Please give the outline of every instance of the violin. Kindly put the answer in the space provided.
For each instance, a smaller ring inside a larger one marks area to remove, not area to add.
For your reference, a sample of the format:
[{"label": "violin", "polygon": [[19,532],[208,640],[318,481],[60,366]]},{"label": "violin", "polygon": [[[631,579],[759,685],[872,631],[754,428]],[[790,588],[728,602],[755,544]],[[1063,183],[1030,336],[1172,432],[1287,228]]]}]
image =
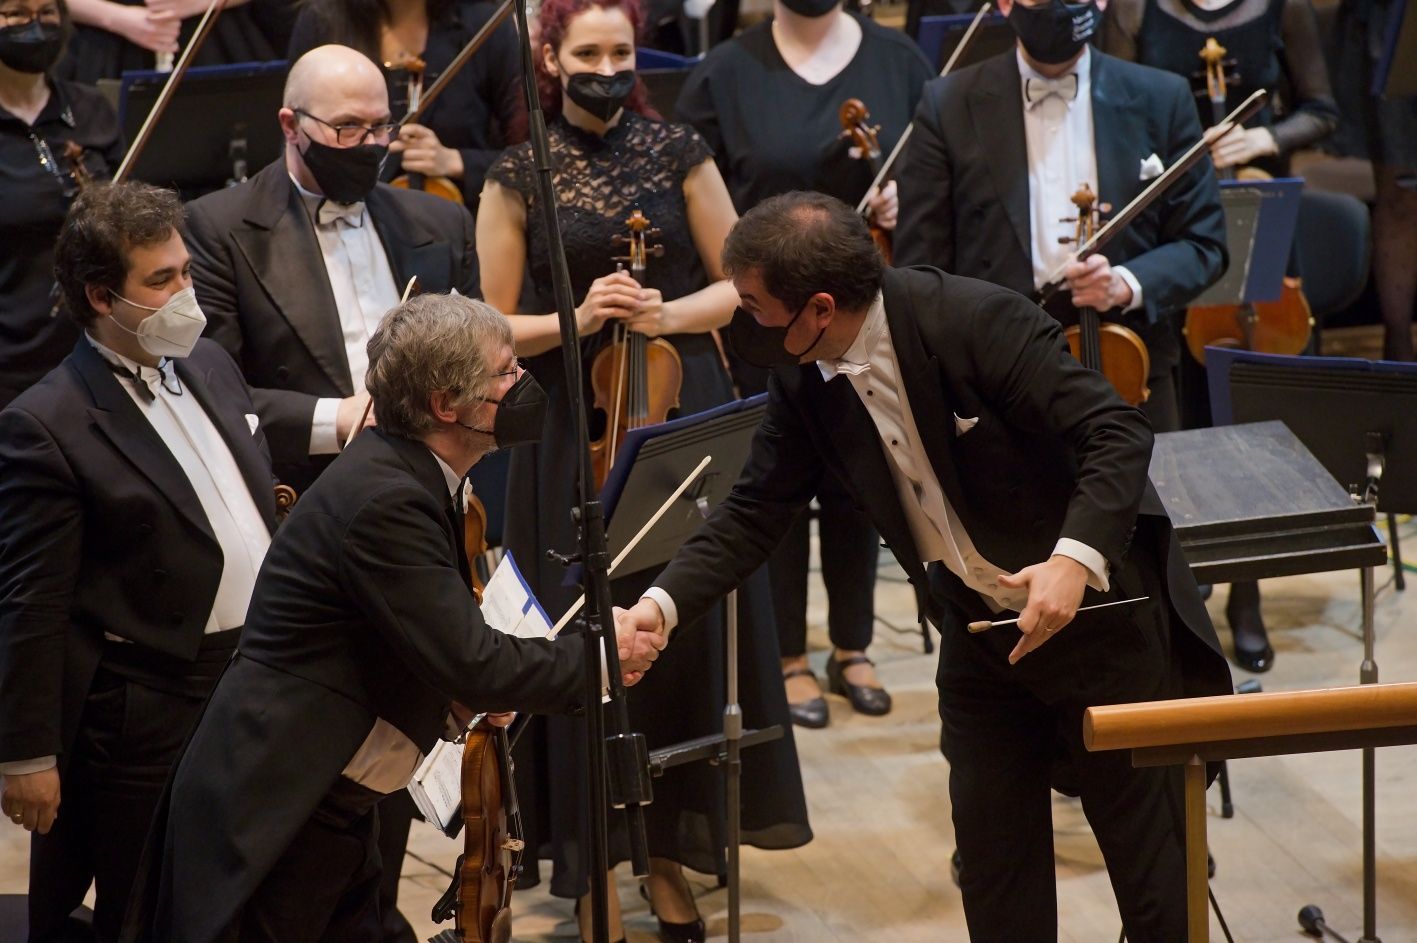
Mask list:
[{"label": "violin", "polygon": [[[1124,400],[1134,406],[1144,403],[1151,393],[1146,383],[1150,367],[1149,354],[1145,344],[1137,334],[1123,325],[1111,322],[1102,323],[1097,311],[1090,307],[1078,308],[1079,324],[1065,328],[1065,332],[1072,354],[1087,368],[1103,373]],[[1096,196],[1085,182],[1071,197],[1071,202],[1077,207],[1078,215],[1060,221],[1076,223],[1075,236],[1060,238],[1059,242],[1083,245],[1093,239],[1100,215],[1111,211],[1109,204],[1097,205]]]},{"label": "violin", "polygon": [[[423,191],[461,205],[465,203],[460,187],[450,178],[443,176],[428,177],[417,173],[402,173],[389,182],[394,187]],[[409,115],[422,111],[423,80],[427,65],[421,57],[405,54],[396,62],[384,62],[385,68],[391,72],[404,72]]]},{"label": "violin", "polygon": [[[1308,346],[1314,321],[1299,278],[1286,275],[1278,300],[1227,305],[1189,306],[1183,331],[1190,356],[1203,365],[1206,346],[1217,346],[1288,355],[1298,354]],[[1227,50],[1211,35],[1199,54],[1205,64],[1206,94],[1211,106],[1213,123],[1219,123],[1226,110],[1227,86],[1236,80],[1225,70],[1235,62],[1225,58]],[[1248,180],[1271,179],[1268,174],[1255,167],[1216,169],[1223,180]]]},{"label": "violin", "polygon": [[[870,113],[862,99],[850,98],[844,102],[839,110],[839,119],[843,130],[842,135],[850,139],[859,153],[860,159],[865,160],[875,176],[879,179],[882,168],[882,153],[878,138],[880,125],[869,125]],[[869,209],[858,209],[867,219],[873,241],[879,249],[886,264],[890,266],[892,259],[892,234],[875,223]],[[873,182],[872,189],[879,184]]]},{"label": "violin", "polygon": [[[437,935],[439,943],[505,943],[511,939],[510,899],[521,873],[525,839],[514,783],[514,769],[507,730],[488,723],[483,716],[474,720],[459,738],[463,745],[461,776],[464,851],[457,860],[452,884],[433,910],[433,920],[440,922],[454,916],[455,930]],[[484,585],[477,563],[487,550],[485,509],[468,482],[463,482],[464,547],[469,563],[469,584],[475,599],[480,605]]]},{"label": "violin", "polygon": [[[669,411],[678,408],[684,372],[680,355],[670,342],[662,338],[653,339],[618,322],[614,328],[614,340],[597,353],[591,365],[592,408],[605,414],[605,427],[601,436],[590,443],[592,468],[597,488],[602,487],[630,430],[666,421]],[[627,220],[628,234],[617,238],[627,244],[628,254],[616,259],[629,262],[631,276],[641,285],[646,283],[647,256],[663,256],[663,245],[648,245],[647,238],[660,235],[637,206]]]}]

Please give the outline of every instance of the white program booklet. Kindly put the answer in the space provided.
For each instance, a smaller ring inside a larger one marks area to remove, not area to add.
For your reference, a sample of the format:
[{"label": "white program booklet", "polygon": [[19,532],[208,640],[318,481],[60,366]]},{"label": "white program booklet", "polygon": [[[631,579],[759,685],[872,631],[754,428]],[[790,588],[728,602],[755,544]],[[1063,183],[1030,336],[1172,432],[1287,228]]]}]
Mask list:
[{"label": "white program booklet", "polygon": [[[439,740],[420,764],[407,788],[424,819],[454,837],[462,824],[459,813],[462,800],[461,772],[464,736],[453,741]],[[480,608],[486,623],[492,628],[520,638],[545,638],[553,625],[532,593],[509,551],[503,556],[484,589]]]}]

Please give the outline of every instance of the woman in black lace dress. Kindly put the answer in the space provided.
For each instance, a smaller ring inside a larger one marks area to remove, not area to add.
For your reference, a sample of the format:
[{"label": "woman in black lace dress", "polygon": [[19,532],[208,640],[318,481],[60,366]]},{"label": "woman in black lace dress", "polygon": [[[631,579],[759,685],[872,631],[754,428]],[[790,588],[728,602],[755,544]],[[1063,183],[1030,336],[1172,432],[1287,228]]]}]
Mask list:
[{"label": "woman in black lace dress", "polygon": [[[674,344],[684,365],[679,414],[686,415],[729,401],[734,394],[710,330],[728,322],[738,298],[719,268],[718,251],[737,215],[708,149],[693,129],[663,122],[645,107],[643,86],[634,77],[634,40],[641,13],[633,1],[546,0],[540,11],[542,103],[550,116],[550,139],[561,225],[582,334],[585,369],[612,333],[604,328],[616,320]],[[575,598],[560,567],[545,561],[545,549],[570,550],[575,543],[569,516],[575,493],[575,448],[570,401],[566,394],[546,241],[529,145],[511,148],[489,169],[478,220],[477,241],[486,300],[510,314],[519,352],[552,398],[542,444],[513,453],[505,541],[553,619]],[[666,940],[702,940],[704,931],[679,866],[710,874],[720,872],[724,842],[721,777],[703,764],[676,768],[654,783],[654,802],[646,814],[653,871],[646,885]],[[651,749],[720,730],[724,673],[721,617],[676,629],[676,656],[659,659],[653,672],[629,693],[632,727],[646,733]],[[521,800],[534,814],[533,845],[553,859],[552,893],[577,898],[587,891],[583,738],[579,721],[552,719],[544,723],[542,749],[519,759],[519,771],[545,763],[534,783],[539,795]],[[811,838],[791,734],[779,742],[745,751],[744,841],[765,848],[797,847]],[[789,724],[778,672],[770,602],[760,582],[750,581],[740,594],[742,699],[746,725]],[[664,256],[650,259],[645,285],[615,269],[626,219],[637,206],[660,232]],[[654,575],[651,571],[614,580],[616,604],[632,604]],[[623,837],[611,837],[614,861],[627,858]],[[620,937],[618,914],[612,909],[612,940]]]}]

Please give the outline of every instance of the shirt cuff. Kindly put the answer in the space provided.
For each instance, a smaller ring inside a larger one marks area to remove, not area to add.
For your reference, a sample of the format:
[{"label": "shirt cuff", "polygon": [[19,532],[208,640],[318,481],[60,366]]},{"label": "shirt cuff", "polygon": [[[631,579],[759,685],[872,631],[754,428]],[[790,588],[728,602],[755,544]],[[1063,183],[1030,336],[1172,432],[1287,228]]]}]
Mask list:
[{"label": "shirt cuff", "polygon": [[320,398],[316,402],[313,414],[309,452],[311,456],[336,454],[342,449],[337,434],[337,417],[341,400],[337,398]]},{"label": "shirt cuff", "polygon": [[659,607],[664,619],[664,632],[667,639],[670,632],[677,626],[678,620],[677,608],[672,598],[662,589],[656,586],[652,586],[643,593],[641,598],[648,599],[656,603]]},{"label": "shirt cuff", "polygon": [[1087,585],[1096,591],[1105,592],[1109,590],[1109,568],[1105,559],[1098,551],[1079,541],[1069,538],[1060,538],[1056,543],[1053,553],[1071,558],[1085,567],[1088,571]]},{"label": "shirt cuff", "polygon": [[0,763],[0,775],[9,776],[27,775],[48,770],[57,765],[57,756],[51,755],[31,759]]},{"label": "shirt cuff", "polygon": [[1144,303],[1142,286],[1133,274],[1124,266],[1113,266],[1112,271],[1121,278],[1132,290],[1132,301],[1123,308],[1124,312],[1130,312],[1141,308]]}]

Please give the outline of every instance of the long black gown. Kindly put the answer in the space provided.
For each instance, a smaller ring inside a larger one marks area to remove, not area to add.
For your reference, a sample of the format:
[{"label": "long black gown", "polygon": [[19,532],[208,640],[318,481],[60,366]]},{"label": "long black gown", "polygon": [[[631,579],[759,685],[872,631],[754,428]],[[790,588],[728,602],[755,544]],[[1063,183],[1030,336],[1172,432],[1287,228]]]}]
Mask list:
[{"label": "long black gown", "polygon": [[[595,279],[614,271],[626,220],[637,206],[662,233],[663,257],[650,259],[646,283],[670,300],[692,293],[707,282],[688,224],[683,185],[687,173],[711,154],[694,130],[626,112],[603,138],[556,118],[549,128],[560,219],[574,297],[581,300]],[[740,698],[748,727],[782,724],[785,738],[744,752],[743,842],[764,848],[797,848],[811,839],[797,758],[782,685],[769,596],[761,573],[740,589]],[[505,542],[553,621],[576,599],[578,587],[564,585],[565,570],[544,558],[546,549],[572,550],[575,542],[569,514],[576,492],[573,424],[559,347],[529,360],[528,366],[551,397],[542,443],[512,451]],[[588,891],[585,826],[589,819],[582,720],[550,717],[518,749],[518,785],[533,847],[553,862],[551,893],[566,898]],[[720,612],[676,629],[672,642],[643,681],[628,692],[632,728],[645,733],[651,749],[720,730],[724,696],[724,644]],[[654,781],[654,802],[646,814],[650,851],[703,873],[720,873],[725,842],[721,777],[716,769],[700,764],[675,768]],[[528,277],[522,311],[555,311],[547,249],[529,144],[509,149],[488,171],[488,179],[517,191],[527,202]],[[709,334],[669,336],[684,364],[679,416],[731,401],[734,393]],[[631,606],[657,573],[651,570],[613,580],[615,604]],[[611,338],[609,328],[582,342],[586,376],[595,353]],[[612,834],[612,861],[628,860],[622,829]],[[526,885],[540,878],[531,868]]]}]

